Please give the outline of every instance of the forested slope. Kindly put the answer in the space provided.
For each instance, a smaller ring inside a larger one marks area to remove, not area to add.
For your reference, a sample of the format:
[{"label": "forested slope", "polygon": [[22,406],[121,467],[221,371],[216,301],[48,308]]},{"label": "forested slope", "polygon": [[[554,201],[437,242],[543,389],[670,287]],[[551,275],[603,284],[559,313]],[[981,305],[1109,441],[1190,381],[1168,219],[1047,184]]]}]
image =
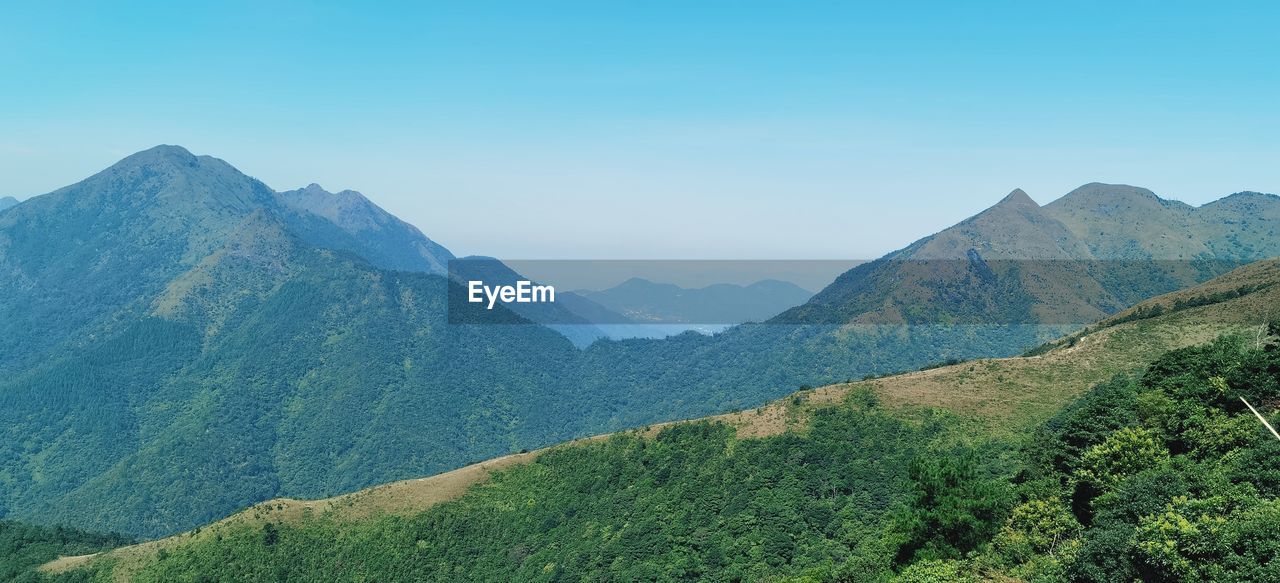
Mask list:
[{"label": "forested slope", "polygon": [[[1248,196],[1216,208],[1197,231],[1215,242],[1197,262],[1182,262],[1170,278],[1098,279],[1078,269],[1075,255],[1097,251],[1023,194],[1016,193],[983,213],[841,278],[807,305],[769,323],[737,327],[713,337],[690,334],[664,340],[600,341],[581,351],[560,335],[500,308],[484,316],[522,325],[458,325],[448,317],[450,281],[438,273],[450,252],[354,192],[329,193],[317,187],[280,194],[221,160],[165,145],[139,153],[77,184],[26,200],[0,214],[0,487],[0,516],[150,537],[182,531],[255,503],[282,496],[315,498],[460,467],[482,459],[646,424],[758,407],[803,385],[820,385],[919,368],[933,363],[1016,354],[1134,301],[1212,275],[1225,265],[1274,250],[1275,241],[1265,238],[1275,197]],[[1069,262],[1034,274],[1017,249],[1041,251]],[[912,272],[908,258],[942,258],[947,271]],[[1037,274],[1058,276],[1057,283],[1079,283],[1036,288]],[[1111,210],[1082,205],[1074,217]],[[1109,233],[1113,245],[1128,235]]]},{"label": "forested slope", "polygon": [[[1218,544],[1219,578],[1260,576],[1246,566],[1271,564],[1266,547],[1241,548],[1237,541],[1264,538],[1275,494],[1265,457],[1274,458],[1269,436],[1235,398],[1244,395],[1267,412],[1280,402],[1277,326],[1260,321],[1280,297],[1280,271],[1274,261],[1246,267],[1201,286],[1152,300],[1032,356],[961,363],[913,373],[805,391],[760,409],[573,444],[502,461],[450,482],[429,478],[313,504],[283,500],[261,504],[233,519],[188,535],[109,553],[85,564],[89,571],[163,581],[206,573],[236,578],[323,577],[347,580],[554,580],[558,578],[758,580],[789,576],[834,580],[943,576],[1106,580],[1200,569],[1191,546],[1161,555],[1163,508],[1175,523],[1199,504],[1238,515],[1241,528],[1217,537],[1189,531],[1188,545]],[[1154,481],[1174,485],[1131,502],[1114,493]],[[1225,334],[1234,338],[1187,349]],[[1117,559],[1103,551],[1123,542]]]},{"label": "forested slope", "polygon": [[930,409],[909,420],[886,411],[871,390],[855,390],[839,405],[811,410],[802,430],[752,439],[736,438],[732,426],[708,422],[685,423],[660,430],[652,437],[633,434],[547,452],[531,463],[503,471],[457,500],[411,515],[383,515],[352,521],[324,513],[286,522],[274,519],[270,508],[259,508],[259,521],[233,524],[126,563],[106,558],[88,564],[88,573],[106,577],[113,568],[138,581],[166,581],[202,576],[243,580],[289,578],[341,580],[770,580],[788,576],[810,581],[957,580],[1007,577],[1049,581],[1181,580],[1268,581],[1280,574],[1280,472],[1278,444],[1237,398],[1243,396],[1269,410],[1280,400],[1277,324],[1260,349],[1237,338],[1167,353],[1142,373],[1102,383],[1026,436],[984,438],[961,417]]}]

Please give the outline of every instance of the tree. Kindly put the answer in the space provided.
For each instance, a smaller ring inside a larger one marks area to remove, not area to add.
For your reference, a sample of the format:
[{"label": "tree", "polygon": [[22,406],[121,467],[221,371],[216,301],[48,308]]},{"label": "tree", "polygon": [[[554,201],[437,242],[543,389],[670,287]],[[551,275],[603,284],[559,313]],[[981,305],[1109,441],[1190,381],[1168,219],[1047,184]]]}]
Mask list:
[{"label": "tree", "polygon": [[1095,485],[1104,491],[1113,488],[1126,477],[1136,474],[1144,470],[1161,466],[1169,460],[1169,454],[1163,444],[1158,441],[1153,433],[1144,428],[1127,427],[1113,433],[1102,442],[1086,451],[1081,458],[1081,467],[1077,474],[1078,479]]},{"label": "tree", "polygon": [[988,540],[1000,526],[1009,499],[1007,485],[980,476],[975,455],[970,450],[956,455],[922,455],[914,459],[909,468],[909,474],[914,486],[913,496],[907,508],[895,518],[896,530],[905,538],[896,557],[900,565],[919,559],[956,559]]}]

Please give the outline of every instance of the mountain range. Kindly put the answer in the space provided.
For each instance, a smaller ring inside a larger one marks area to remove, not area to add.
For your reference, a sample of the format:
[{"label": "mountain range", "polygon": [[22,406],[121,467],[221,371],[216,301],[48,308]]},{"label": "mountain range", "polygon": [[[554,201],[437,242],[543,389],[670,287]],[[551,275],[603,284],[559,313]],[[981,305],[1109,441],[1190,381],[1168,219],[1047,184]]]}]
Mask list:
[{"label": "mountain range", "polygon": [[[1055,518],[1065,550],[1046,545],[1022,548],[1007,539],[1022,526],[1034,536],[1048,528],[1042,523],[1021,526],[1019,514],[1062,500],[1042,493],[1061,487],[1035,475],[1045,447],[1060,466],[1079,463],[1070,451],[1090,447],[1143,402],[1130,392],[1145,387],[1145,408],[1160,407],[1150,387],[1169,377],[1199,382],[1196,373],[1233,368],[1233,390],[1245,390],[1240,360],[1211,361],[1227,344],[1191,348],[1227,334],[1275,347],[1280,327],[1259,326],[1258,319],[1280,300],[1280,263],[1265,260],[1203,284],[1151,299],[1029,356],[973,361],[888,377],[805,390],[752,410],[634,430],[498,458],[435,476],[391,483],[325,500],[268,500],[196,531],[94,555],[71,556],[47,563],[45,572],[68,575],[86,573],[141,580],[185,579],[201,575],[255,580],[269,577],[401,580],[540,580],[558,576],[574,580],[603,572],[622,579],[888,580],[892,576],[903,508],[911,507],[919,460],[934,455],[971,460],[969,473],[946,473],[951,512],[970,512],[966,480],[1015,481],[1038,498],[1013,510],[1004,531],[983,535],[995,539],[983,560],[966,565],[989,580],[1063,574],[1060,563],[1029,560],[1037,551],[1071,565],[1074,579],[1113,580],[1151,549],[1138,542],[1158,531],[1133,528],[1138,516],[1098,520],[1085,533],[1066,508]],[[1276,495],[1269,457],[1277,448],[1248,412],[1235,409],[1235,441],[1215,443],[1234,451],[1203,463],[1226,465],[1232,481]],[[1176,465],[1139,474],[1132,486],[1097,501],[1098,507],[1161,508],[1164,499],[1193,495],[1205,486],[1186,483],[1178,471],[1194,473],[1202,468]],[[1251,554],[1252,560],[1218,563],[1229,569],[1265,568],[1266,546],[1239,544],[1226,553]],[[910,577],[906,580],[971,580],[957,574]],[[1185,431],[1202,440],[1220,435],[1196,426]],[[1107,539],[1104,533],[1118,528],[1129,538]],[[1126,379],[1146,369],[1142,386]],[[1227,529],[1215,529],[1213,537],[1228,538]],[[1254,390],[1275,391],[1263,381]],[[976,512],[971,521],[994,519]],[[974,525],[952,526],[959,533]]]},{"label": "mountain range", "polygon": [[1043,208],[1018,190],[987,211],[880,260],[857,266],[806,302],[764,323],[738,326],[712,336],[691,333],[660,340],[569,338],[505,307],[475,317],[491,324],[450,323],[471,308],[451,301],[461,288],[442,270],[453,257],[448,250],[352,191],[329,193],[317,186],[279,193],[222,161],[168,145],[138,153],[79,183],[26,200],[0,216],[0,516],[148,536],[170,535],[274,496],[321,497],[456,468],[477,460],[606,431],[757,406],[806,384],[816,385],[905,370],[949,359],[1012,355],[1150,296],[1219,274],[1242,261],[1277,254],[1280,198],[1243,193],[1194,209],[1131,187],[1088,185]]},{"label": "mountain range", "polygon": [[873,324],[908,322],[1033,323],[1084,323],[1102,318],[1147,297],[1184,287],[1226,272],[1242,263],[1280,255],[1280,196],[1241,192],[1199,208],[1161,199],[1146,189],[1094,183],[1082,186],[1043,208],[1018,189],[990,208],[950,228],[847,272],[807,303],[777,317],[779,322],[840,324],[850,322]]},{"label": "mountain range", "polygon": [[814,294],[791,283],[777,280],[762,280],[745,286],[732,284],[716,284],[699,288],[685,288],[672,284],[656,283],[643,278],[635,277],[602,291],[580,290],[575,293],[635,321],[649,323],[735,324],[764,321],[791,307],[802,304]]}]

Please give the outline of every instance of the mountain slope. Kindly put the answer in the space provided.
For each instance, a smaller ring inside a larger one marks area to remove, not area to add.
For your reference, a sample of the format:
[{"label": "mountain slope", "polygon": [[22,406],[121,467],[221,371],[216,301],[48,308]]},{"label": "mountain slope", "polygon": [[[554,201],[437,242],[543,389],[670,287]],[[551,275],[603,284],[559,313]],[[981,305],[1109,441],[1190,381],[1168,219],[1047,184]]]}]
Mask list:
[{"label": "mountain slope", "polygon": [[[1245,260],[1280,254],[1280,243],[1235,247],[1229,252],[1186,260],[1160,256],[1134,259],[1108,254],[1104,245],[1098,251],[1018,190],[986,211],[880,259],[857,265],[807,302],[760,325],[738,326],[710,338],[687,334],[659,342],[639,340],[597,343],[585,352],[585,391],[610,396],[607,402],[628,405],[614,410],[612,423],[599,429],[613,429],[663,419],[747,407],[784,394],[802,384],[815,385],[912,369],[938,362],[1017,354],[1089,322],[1109,316],[1142,299],[1204,281],[1230,270]],[[1151,230],[1136,228],[1110,233],[1111,241],[1136,240],[1151,236]],[[1204,232],[1229,242],[1233,224],[1213,225],[1207,220]],[[1263,211],[1280,205],[1280,198],[1254,196]],[[1264,211],[1253,229],[1259,231],[1277,226]]]},{"label": "mountain slope", "polygon": [[315,183],[304,188],[279,193],[279,197],[291,212],[286,214],[291,228],[305,241],[316,246],[354,252],[376,267],[390,270],[415,271],[442,275],[448,272],[448,261],[455,257],[448,250],[426,237],[416,228],[388,213],[357,192],[349,190],[331,194]]},{"label": "mountain slope", "polygon": [[1180,202],[1161,199],[1149,190],[1130,186],[1093,183],[1081,187],[1044,207],[1046,214],[1064,224],[1078,237],[1085,241],[1099,258],[1128,259],[1189,260],[1206,257],[1253,260],[1280,254],[1277,224],[1280,220],[1280,197],[1252,192],[1237,193],[1199,207],[1192,207]]},{"label": "mountain slope", "polygon": [[144,315],[151,300],[176,276],[200,262],[228,239],[258,209],[274,206],[274,193],[263,185],[240,174],[224,162],[207,156],[197,157],[178,147],[162,146],[130,156],[110,168],[79,183],[27,201],[0,215],[0,312],[0,371],[13,371],[36,354],[66,342],[82,342],[94,327],[114,328],[117,322]]},{"label": "mountain slope", "polygon": [[868,323],[965,321],[995,323],[1082,323],[1099,319],[1146,297],[1175,290],[1221,274],[1245,262],[1280,256],[1280,238],[1267,236],[1280,230],[1280,197],[1264,195],[1235,195],[1197,209],[1179,202],[1162,200],[1146,189],[1097,183],[1084,186],[1042,208],[1018,189],[992,207],[948,229],[918,241],[879,260],[854,267],[808,302],[776,318],[779,323]]},{"label": "mountain slope", "polygon": [[[799,571],[827,560],[856,563],[884,525],[873,517],[901,499],[906,461],[930,447],[954,448],[956,442],[988,452],[992,467],[1007,464],[1011,451],[997,440],[1038,426],[1092,386],[1117,374],[1138,372],[1168,350],[1200,344],[1232,332],[1254,338],[1259,320],[1280,298],[1280,261],[1250,265],[1202,285],[1156,298],[1101,323],[1038,356],[982,360],[889,377],[804,391],[759,409],[561,445],[549,450],[501,458],[435,477],[396,483],[323,501],[272,500],[198,532],[110,552],[104,560],[80,559],[58,567],[116,568],[116,575],[173,576],[192,574],[195,567],[243,576],[263,568],[280,568],[297,575],[319,567],[334,578],[405,578],[404,571],[386,571],[392,563],[421,575],[447,555],[460,576],[531,578],[546,565],[573,572],[603,567],[616,574],[653,558],[661,565],[693,570],[684,576],[733,577],[737,565],[756,564],[753,577]],[[709,533],[672,536],[671,526],[646,523],[612,537],[601,525],[643,518],[637,508],[657,508],[668,493],[685,501],[667,519],[674,525],[708,525],[765,546],[764,561],[748,553],[716,559],[698,553],[707,546],[735,547]],[[463,537],[486,531],[487,550],[523,548],[518,558],[485,554],[454,555],[450,540],[430,535],[441,530]],[[371,544],[395,555],[402,543],[417,551],[389,564],[364,554]],[[353,568],[350,561],[307,563],[291,557],[315,555],[315,547],[334,557],[366,557]],[[856,551],[833,545],[818,553],[812,536],[821,532]],[[593,499],[617,501],[622,493],[642,497],[617,506],[590,504]],[[700,558],[686,565],[668,553],[680,547]],[[259,543],[264,531],[278,532],[280,550]],[[708,498],[709,492],[742,492],[743,501]],[[569,496],[560,488],[592,488],[592,496]],[[650,542],[631,541],[648,530],[665,534]],[[768,546],[774,529],[792,544]],[[520,509],[495,509],[510,500],[528,500]],[[653,544],[655,556],[627,546]],[[209,563],[210,557],[236,557],[226,564]],[[600,553],[615,560],[592,566]],[[176,560],[156,561],[160,549]],[[951,411],[951,416],[928,411],[931,406]],[[833,522],[848,530],[824,531]],[[718,510],[701,518],[705,505]],[[582,547],[569,541],[596,541]],[[524,529],[530,519],[541,527]],[[873,544],[864,553],[881,553]],[[973,437],[985,433],[998,441]]]},{"label": "mountain slope", "polygon": [[16,205],[20,202],[13,197],[9,196],[0,197],[0,212]]},{"label": "mountain slope", "polygon": [[[952,232],[966,278],[951,283],[949,302],[880,294],[873,285],[849,297],[858,311],[826,310],[846,320],[743,325],[712,337],[690,333],[664,340],[599,341],[580,351],[558,334],[505,309],[462,313],[464,324],[449,321],[450,310],[470,310],[447,278],[427,272],[427,257],[414,255],[418,270],[381,270],[377,262],[397,260],[376,237],[429,247],[425,238],[349,193],[329,207],[325,192],[289,203],[279,194],[221,161],[161,146],[135,155],[80,183],[22,203],[0,215],[0,441],[0,515],[154,536],[176,532],[262,500],[282,496],[318,497],[459,467],[469,462],[589,434],[761,405],[804,384],[814,385],[909,369],[948,359],[1014,354],[1051,337],[1068,324],[948,324],[935,316],[1033,316],[1025,297],[1054,306],[1061,300],[1036,293],[1020,278],[1001,275],[993,288],[977,252],[1001,257],[1000,245],[983,234],[1008,220],[1048,233],[1043,244],[1069,250],[1024,196],[1015,196]],[[1064,305],[1115,311],[1092,294],[1072,292]],[[876,322],[900,322],[923,305],[922,325],[880,325]]]},{"label": "mountain slope", "polygon": [[[537,326],[454,326],[447,322],[450,281],[441,275],[382,271],[346,249],[317,248],[294,230],[300,210],[284,206],[273,191],[214,158],[192,156],[181,148],[161,147],[138,154],[79,184],[29,201],[0,218],[0,265],[9,273],[0,302],[4,331],[3,367],[12,373],[0,382],[0,485],[0,515],[155,535],[181,530],[247,504],[286,493],[312,496],[343,491],[386,480],[449,469],[474,459],[573,437],[582,414],[564,409],[579,398],[571,372],[576,350],[558,334]],[[489,317],[521,319],[501,308]]]}]

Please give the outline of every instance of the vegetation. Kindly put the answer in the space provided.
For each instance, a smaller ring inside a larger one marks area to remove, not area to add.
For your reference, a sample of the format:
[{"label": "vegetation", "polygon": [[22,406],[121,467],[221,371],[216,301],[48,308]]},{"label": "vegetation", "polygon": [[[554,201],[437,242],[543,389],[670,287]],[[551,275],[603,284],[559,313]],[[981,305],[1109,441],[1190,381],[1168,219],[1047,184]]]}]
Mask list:
[{"label": "vegetation", "polygon": [[1271,325],[1271,344],[1262,349],[1239,339],[1223,339],[1205,346],[1173,351],[1152,364],[1141,378],[1119,378],[1101,385],[1057,415],[1028,441],[1016,486],[1019,503],[1000,530],[981,551],[957,560],[949,567],[976,576],[997,572],[1027,580],[1122,581],[1274,581],[1280,576],[1280,445],[1241,402],[1242,397],[1268,411],[1280,403],[1280,353],[1273,342],[1280,326]]},{"label": "vegetation", "polygon": [[1118,316],[1110,318],[1094,326],[1088,326],[1077,332],[1063,338],[1043,344],[1025,352],[1022,356],[1038,356],[1061,346],[1074,346],[1084,336],[1095,332],[1099,329],[1142,320],[1147,320],[1197,307],[1216,304],[1239,298],[1258,291],[1264,290],[1272,286],[1274,282],[1254,282],[1231,289],[1175,299],[1168,308],[1160,302],[1141,305]]},{"label": "vegetation", "polygon": [[325,513],[297,522],[271,520],[212,529],[167,551],[135,574],[139,581],[186,580],[198,575],[216,580],[262,580],[282,577],[300,580],[688,580],[759,580],[784,574],[823,578],[876,576],[890,572],[896,549],[883,538],[891,518],[885,511],[908,501],[913,458],[959,454],[973,477],[998,475],[1010,451],[997,442],[964,443],[965,428],[959,419],[936,413],[911,423],[885,412],[869,392],[862,392],[842,406],[818,409],[806,430],[759,439],[738,439],[727,425],[703,422],[676,425],[649,437],[626,433],[604,441],[551,450],[532,463],[503,471],[459,499],[414,516],[387,516],[351,522]]},{"label": "vegetation", "polygon": [[[1280,446],[1238,399],[1242,396],[1268,412],[1280,401],[1280,325],[1273,325],[1262,348],[1234,337],[1168,353],[1137,376],[1117,376],[1076,400],[1027,436],[975,440],[966,420],[925,410],[914,421],[886,411],[871,391],[855,391],[839,406],[818,407],[804,429],[763,438],[738,438],[730,426],[701,422],[674,425],[650,437],[634,434],[552,450],[532,463],[503,470],[462,497],[415,515],[349,520],[321,512],[298,521],[265,520],[211,529],[146,560],[133,574],[140,581],[212,579],[447,580],[654,580],[935,581],[1005,577],[1033,581],[1270,581],[1280,576]],[[68,574],[110,574],[110,560]]]},{"label": "vegetation", "polygon": [[[60,556],[85,554],[97,552],[131,543],[121,535],[108,535],[94,534],[61,527],[42,527],[14,521],[0,521],[0,580],[18,582],[34,582],[43,579],[35,569],[39,566]],[[78,578],[78,573],[68,579]]]},{"label": "vegetation", "polygon": [[[15,274],[0,281],[0,516],[150,537],[176,533],[279,495],[313,499],[452,469],[478,460],[649,423],[758,407],[794,388],[917,368],[931,362],[1009,355],[1062,333],[1064,326],[1043,326],[1032,308],[1056,302],[1028,295],[1027,277],[1064,274],[1053,264],[986,261],[979,255],[941,264],[947,281],[933,282],[937,269],[906,273],[912,262],[881,261],[850,271],[812,306],[765,325],[742,326],[713,337],[690,334],[662,341],[601,342],[581,351],[551,330],[532,325],[474,326],[449,321],[450,281],[431,273],[449,253],[352,193],[299,192],[284,197],[222,162],[170,146],[137,154],[79,184],[33,199],[0,214],[0,272]],[[921,242],[966,250],[1001,241],[1024,210],[1005,209]],[[1092,291],[1072,291],[1088,313],[1109,313],[1135,298],[1201,278],[1149,278],[1144,275],[1104,284],[1120,295],[1102,302]],[[510,324],[524,321],[504,309],[484,315]],[[970,364],[975,377],[991,378],[989,362]],[[1038,404],[1044,410],[1058,406],[1074,389]],[[1007,389],[998,372],[991,387]],[[970,392],[971,403],[994,402]],[[902,286],[901,274],[920,284]]]}]

